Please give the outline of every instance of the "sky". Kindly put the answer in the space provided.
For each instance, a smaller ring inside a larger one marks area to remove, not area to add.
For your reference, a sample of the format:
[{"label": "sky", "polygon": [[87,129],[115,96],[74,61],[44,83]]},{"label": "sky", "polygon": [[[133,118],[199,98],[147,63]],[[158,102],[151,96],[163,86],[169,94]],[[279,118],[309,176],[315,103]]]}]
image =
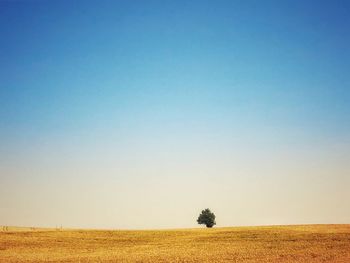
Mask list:
[{"label": "sky", "polygon": [[350,1],[342,1],[151,1],[0,1],[0,225],[89,228],[140,229],[198,227],[196,220],[202,208],[210,208],[216,215],[217,226],[335,223],[350,223],[350,49]]}]

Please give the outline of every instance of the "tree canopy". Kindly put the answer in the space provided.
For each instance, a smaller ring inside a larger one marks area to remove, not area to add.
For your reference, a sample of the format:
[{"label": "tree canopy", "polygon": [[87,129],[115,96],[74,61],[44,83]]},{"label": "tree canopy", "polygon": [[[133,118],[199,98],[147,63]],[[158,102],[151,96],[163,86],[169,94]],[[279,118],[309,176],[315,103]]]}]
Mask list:
[{"label": "tree canopy", "polygon": [[209,228],[214,227],[212,226],[216,225],[215,218],[215,214],[213,212],[212,213],[208,207],[207,209],[203,210],[202,211],[197,220],[198,224],[204,224]]}]

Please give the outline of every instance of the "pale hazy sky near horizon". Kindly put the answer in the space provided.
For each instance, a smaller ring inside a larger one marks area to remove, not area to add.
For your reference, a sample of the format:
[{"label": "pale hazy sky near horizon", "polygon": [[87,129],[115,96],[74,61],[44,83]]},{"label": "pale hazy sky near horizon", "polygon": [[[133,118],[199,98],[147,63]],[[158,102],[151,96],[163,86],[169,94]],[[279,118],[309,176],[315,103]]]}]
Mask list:
[{"label": "pale hazy sky near horizon", "polygon": [[217,226],[326,223],[350,223],[350,1],[0,1],[0,225],[97,228],[125,228],[132,229],[197,227],[196,218],[201,210],[208,207],[217,215]]}]

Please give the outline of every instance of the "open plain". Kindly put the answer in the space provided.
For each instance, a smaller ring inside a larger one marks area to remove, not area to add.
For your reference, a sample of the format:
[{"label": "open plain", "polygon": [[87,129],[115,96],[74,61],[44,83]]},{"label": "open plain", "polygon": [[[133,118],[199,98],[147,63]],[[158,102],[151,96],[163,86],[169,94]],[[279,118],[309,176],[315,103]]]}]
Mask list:
[{"label": "open plain", "polygon": [[296,226],[231,227],[227,228],[199,229],[153,230],[85,230],[22,228],[8,227],[7,231],[0,231],[0,262],[137,262],[350,262],[350,225],[300,225]]}]

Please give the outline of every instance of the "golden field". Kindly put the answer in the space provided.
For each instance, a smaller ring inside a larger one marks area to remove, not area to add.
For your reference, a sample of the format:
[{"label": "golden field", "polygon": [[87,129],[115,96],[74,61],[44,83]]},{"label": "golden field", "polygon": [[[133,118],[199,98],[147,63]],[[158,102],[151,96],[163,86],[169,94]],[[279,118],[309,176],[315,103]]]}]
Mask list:
[{"label": "golden field", "polygon": [[128,231],[83,230],[16,228],[9,227],[7,231],[0,231],[0,262],[40,262],[44,261],[57,262],[350,262],[350,225],[302,225],[294,226],[235,227],[229,228],[195,229]]}]

